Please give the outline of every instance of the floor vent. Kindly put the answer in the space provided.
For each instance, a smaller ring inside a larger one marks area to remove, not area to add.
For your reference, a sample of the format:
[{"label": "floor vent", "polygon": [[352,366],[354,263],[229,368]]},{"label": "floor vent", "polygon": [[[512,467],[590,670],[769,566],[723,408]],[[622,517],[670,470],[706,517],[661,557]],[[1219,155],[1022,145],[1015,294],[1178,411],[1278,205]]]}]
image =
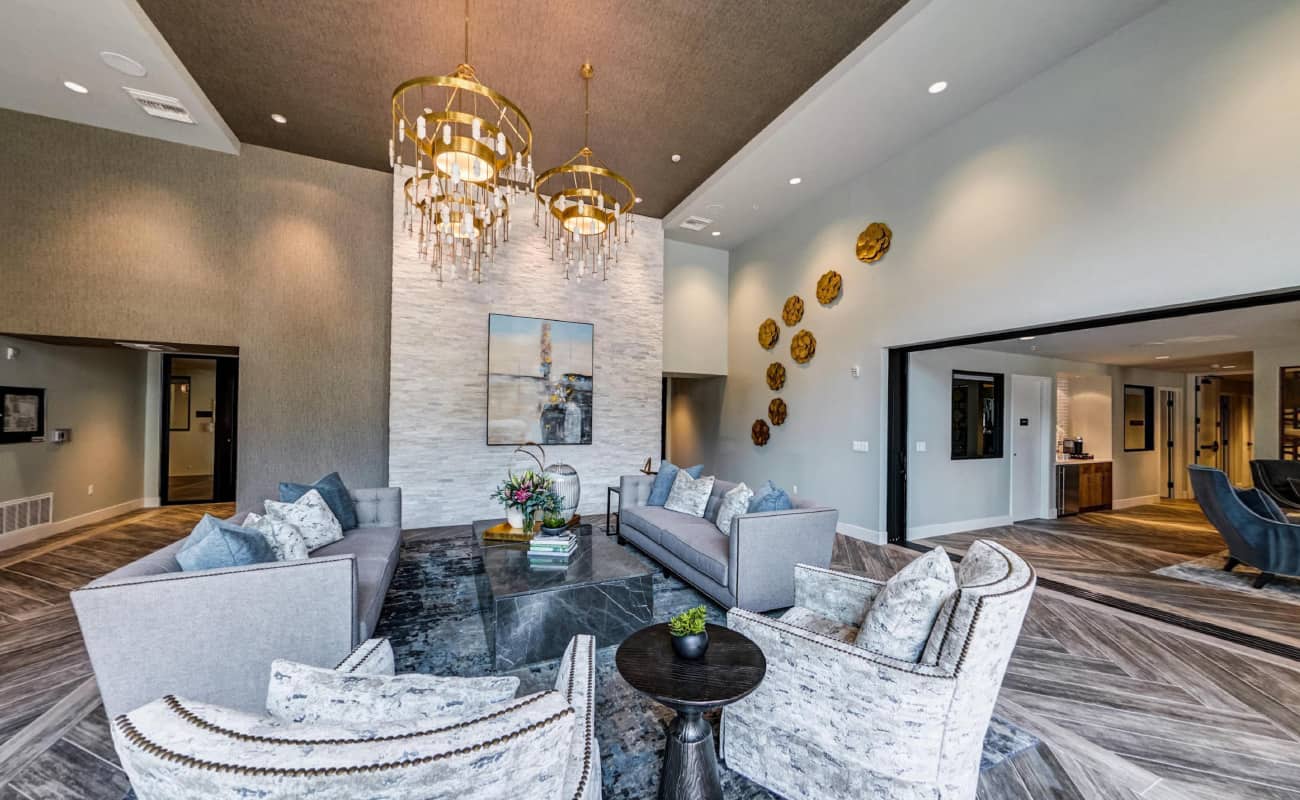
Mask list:
[{"label": "floor vent", "polygon": [[44,494],[0,503],[0,536],[49,523],[53,520],[53,493]]}]

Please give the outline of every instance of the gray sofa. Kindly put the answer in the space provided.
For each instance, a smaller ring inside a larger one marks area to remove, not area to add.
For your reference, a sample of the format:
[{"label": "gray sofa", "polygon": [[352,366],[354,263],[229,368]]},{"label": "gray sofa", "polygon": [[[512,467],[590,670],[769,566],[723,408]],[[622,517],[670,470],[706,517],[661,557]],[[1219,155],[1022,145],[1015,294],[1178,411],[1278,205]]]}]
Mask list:
[{"label": "gray sofa", "polygon": [[[71,598],[106,710],[110,719],[170,693],[249,712],[263,709],[270,663],[277,657],[331,668],[373,633],[398,560],[401,537],[401,496],[399,488],[352,490],[360,525],[345,532],[343,540],[315,550],[308,559],[184,573],[175,559],[179,541],[124,566],[71,593]],[[230,518],[238,524],[246,514]]]},{"label": "gray sofa", "polygon": [[723,495],[738,484],[716,479],[703,519],[646,504],[655,476],[635,475],[621,477],[618,528],[619,540],[626,540],[726,608],[737,607],[757,612],[788,607],[794,604],[794,566],[801,563],[825,568],[830,564],[839,512],[802,497],[792,497],[794,509],[738,515],[731,522],[729,535],[721,533],[715,523]]}]

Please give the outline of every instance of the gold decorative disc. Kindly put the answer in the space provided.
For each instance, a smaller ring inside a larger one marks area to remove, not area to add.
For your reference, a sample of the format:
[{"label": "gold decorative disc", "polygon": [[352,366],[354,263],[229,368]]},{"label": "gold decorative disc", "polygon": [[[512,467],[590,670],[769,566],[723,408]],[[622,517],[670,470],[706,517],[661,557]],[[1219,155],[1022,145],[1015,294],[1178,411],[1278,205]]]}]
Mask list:
[{"label": "gold decorative disc", "polygon": [[787,326],[794,326],[800,322],[804,313],[804,302],[798,295],[791,295],[785,302],[782,314],[783,320]]},{"label": "gold decorative disc", "polygon": [[758,340],[761,346],[765,349],[772,349],[779,339],[780,331],[778,324],[774,319],[768,318],[760,325],[758,333]]},{"label": "gold decorative disc", "polygon": [[766,421],[762,419],[758,419],[753,424],[751,430],[751,437],[754,444],[761,447],[766,445],[770,438],[770,429]]},{"label": "gold decorative disc", "polygon": [[873,222],[866,227],[858,237],[856,251],[858,259],[865,263],[873,263],[879,260],[888,252],[892,239],[892,231],[884,222]]},{"label": "gold decorative disc", "polygon": [[788,411],[786,403],[780,398],[775,398],[769,402],[768,416],[773,425],[782,425],[786,420]]},{"label": "gold decorative disc", "polygon": [[824,305],[828,305],[833,302],[840,296],[842,289],[842,277],[838,272],[831,270],[822,275],[817,284],[816,296],[819,302]]},{"label": "gold decorative disc", "polygon": [[804,364],[811,360],[815,353],[816,347],[816,339],[810,331],[803,329],[796,334],[791,341],[791,356],[797,363]]},{"label": "gold decorative disc", "polygon": [[766,379],[768,387],[774,391],[783,388],[786,378],[786,370],[783,364],[779,362],[772,362],[766,370]]}]

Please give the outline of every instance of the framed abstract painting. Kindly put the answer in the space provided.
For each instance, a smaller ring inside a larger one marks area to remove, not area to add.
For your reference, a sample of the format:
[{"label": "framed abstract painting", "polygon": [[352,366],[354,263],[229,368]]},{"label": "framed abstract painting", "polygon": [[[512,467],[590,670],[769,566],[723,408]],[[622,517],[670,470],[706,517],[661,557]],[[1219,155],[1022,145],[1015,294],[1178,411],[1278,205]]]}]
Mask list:
[{"label": "framed abstract painting", "polygon": [[548,445],[588,445],[592,443],[593,418],[594,324],[496,314],[489,314],[487,409],[487,445],[517,445],[532,442]]}]

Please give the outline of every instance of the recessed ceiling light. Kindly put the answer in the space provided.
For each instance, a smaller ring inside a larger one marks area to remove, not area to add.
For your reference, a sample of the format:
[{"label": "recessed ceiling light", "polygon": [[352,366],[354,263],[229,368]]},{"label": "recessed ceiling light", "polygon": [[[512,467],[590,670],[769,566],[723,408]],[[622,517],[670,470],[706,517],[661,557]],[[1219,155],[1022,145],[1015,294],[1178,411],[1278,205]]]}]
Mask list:
[{"label": "recessed ceiling light", "polygon": [[1215,363],[1210,366],[1214,369],[1216,369],[1220,368],[1220,364],[1216,363]]},{"label": "recessed ceiling light", "polygon": [[714,231],[710,234],[715,237],[722,235],[720,231]]},{"label": "recessed ceiling light", "polygon": [[1023,336],[1019,337],[1019,341],[1029,341],[1034,340],[1037,336],[1030,335],[1028,336]]},{"label": "recessed ceiling light", "polygon": [[789,184],[793,185],[797,185],[802,182],[802,178],[798,177],[793,177],[789,179]]},{"label": "recessed ceiling light", "polygon": [[89,90],[84,86],[71,80],[62,82],[66,88],[75,93],[82,94],[87,94]]},{"label": "recessed ceiling light", "polygon": [[1237,365],[1229,364],[1227,365],[1223,365],[1222,369],[1235,369]]},{"label": "recessed ceiling light", "polygon": [[680,162],[682,157],[680,154],[673,153],[671,157],[671,161],[675,163]]},{"label": "recessed ceiling light", "polygon": [[275,122],[279,124],[283,124],[287,123],[287,118],[279,113],[271,113],[271,119]]},{"label": "recessed ceiling light", "polygon": [[1155,356],[1156,361],[1157,360],[1167,360],[1171,358],[1171,356],[1169,355],[1159,355]]},{"label": "recessed ceiling light", "polygon": [[937,94],[945,91],[949,84],[945,81],[938,81],[929,85],[928,92],[931,94]]},{"label": "recessed ceiling light", "polygon": [[102,61],[111,68],[121,73],[134,77],[144,77],[147,73],[147,69],[139,62],[125,55],[110,51],[104,51],[99,54]]},{"label": "recessed ceiling light", "polygon": [[643,198],[639,196],[635,197],[635,202],[639,204],[643,202]]}]

